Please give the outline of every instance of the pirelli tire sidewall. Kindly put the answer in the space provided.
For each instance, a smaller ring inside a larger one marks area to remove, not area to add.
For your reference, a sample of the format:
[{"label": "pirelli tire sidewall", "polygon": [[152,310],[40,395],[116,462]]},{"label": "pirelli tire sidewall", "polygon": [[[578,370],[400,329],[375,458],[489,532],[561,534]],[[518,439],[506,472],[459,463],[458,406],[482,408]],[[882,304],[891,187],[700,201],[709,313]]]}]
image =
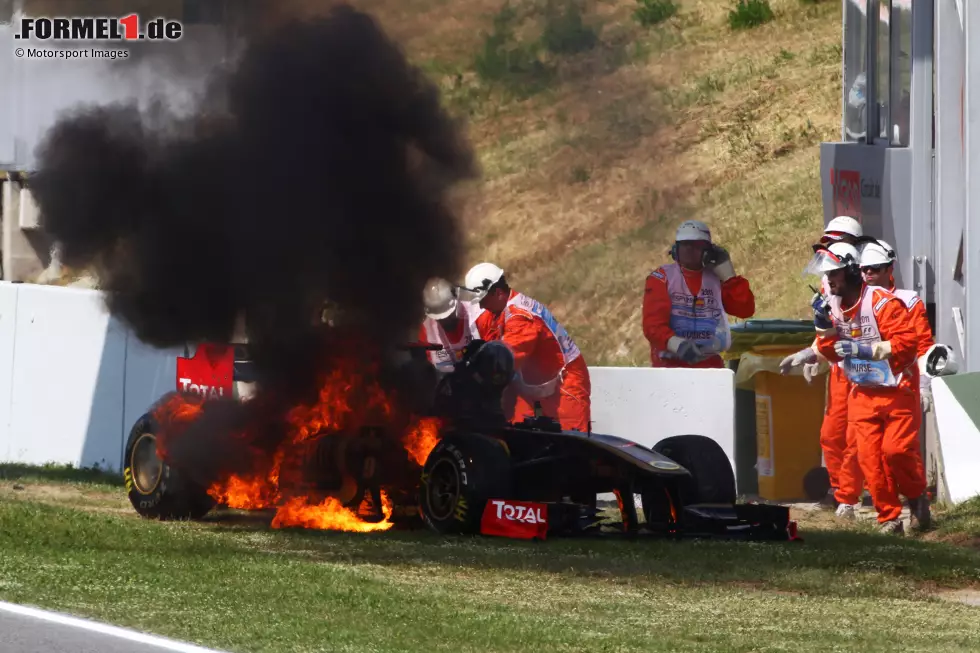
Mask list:
[{"label": "pirelli tire sidewall", "polygon": [[[479,534],[484,510],[489,500],[510,497],[512,493],[512,480],[511,461],[505,445],[500,440],[477,434],[455,434],[442,438],[430,453],[423,467],[419,489],[419,515],[428,528],[439,534]],[[445,493],[447,476],[456,484],[456,495],[449,507],[438,496]]]},{"label": "pirelli tire sidewall", "polygon": [[155,446],[155,437],[159,430],[158,424],[149,413],[140,417],[131,429],[127,442],[123,464],[124,481],[129,500],[138,514],[146,518],[166,520],[191,519],[198,519],[206,515],[215,505],[215,501],[207,494],[206,490],[182,479],[178,471],[161,461],[157,482],[146,483],[150,487],[142,487],[136,476],[141,472],[134,467],[141,463],[133,458],[137,447],[147,447],[151,443]]}]

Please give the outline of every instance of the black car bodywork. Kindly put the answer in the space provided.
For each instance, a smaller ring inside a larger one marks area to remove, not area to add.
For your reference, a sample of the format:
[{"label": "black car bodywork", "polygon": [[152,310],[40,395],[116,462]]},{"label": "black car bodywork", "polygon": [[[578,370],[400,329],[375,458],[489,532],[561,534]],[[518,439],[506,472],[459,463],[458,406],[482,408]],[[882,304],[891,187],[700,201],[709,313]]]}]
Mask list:
[{"label": "black car bodywork", "polygon": [[[665,438],[651,448],[613,435],[562,430],[557,421],[540,415],[514,424],[505,419],[500,396],[512,377],[513,357],[503,343],[475,341],[465,351],[453,372],[438,379],[427,413],[448,423],[413,483],[397,488],[385,488],[395,505],[391,519],[397,528],[425,527],[441,534],[483,533],[485,520],[499,502],[522,502],[545,509],[547,524],[537,529],[542,536],[604,534],[717,537],[783,541],[798,539],[787,506],[736,503],[735,478],[729,459],[717,443],[701,435],[682,435]],[[141,515],[158,518],[201,518],[215,505],[203,489],[180,477],[180,471],[152,458],[145,445],[156,427],[149,412],[133,428],[126,451],[125,472],[131,501]],[[348,436],[354,440],[324,474],[322,489],[326,494],[343,483],[356,483],[357,492],[345,505],[363,510],[358,516],[368,521],[382,521],[379,475],[368,476],[356,470],[377,469],[377,464],[363,464],[370,457],[385,465],[384,441],[364,432]],[[613,494],[617,499],[619,519],[612,519],[595,501],[599,494]],[[429,366],[424,354],[432,345],[410,345],[411,365]]]}]

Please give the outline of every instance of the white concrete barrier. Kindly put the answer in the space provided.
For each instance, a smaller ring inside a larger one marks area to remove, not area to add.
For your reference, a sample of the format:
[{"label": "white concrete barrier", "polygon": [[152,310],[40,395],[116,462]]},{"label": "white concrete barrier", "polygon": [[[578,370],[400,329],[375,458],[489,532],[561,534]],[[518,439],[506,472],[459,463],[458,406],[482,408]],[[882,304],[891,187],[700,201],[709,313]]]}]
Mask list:
[{"label": "white concrete barrier", "polygon": [[711,438],[722,447],[735,470],[734,437],[734,373],[728,369],[675,369],[591,367],[593,431],[627,438],[650,448],[661,440],[675,435],[696,434]]},{"label": "white concrete barrier", "polygon": [[[145,345],[105,310],[101,293],[92,290],[0,282],[0,455],[3,461],[34,464],[55,463],[120,470],[126,438],[133,424],[157,398],[176,387],[176,359],[183,349],[158,350]],[[592,373],[594,430],[632,439],[649,447],[671,435],[695,433],[717,440],[734,464],[734,405],[733,376],[730,370],[659,370],[647,368],[594,367]]]},{"label": "white concrete barrier", "polygon": [[951,391],[945,379],[941,377],[933,380],[932,385],[935,412],[940,442],[945,478],[951,501],[957,503],[980,495],[980,432],[977,425]]}]

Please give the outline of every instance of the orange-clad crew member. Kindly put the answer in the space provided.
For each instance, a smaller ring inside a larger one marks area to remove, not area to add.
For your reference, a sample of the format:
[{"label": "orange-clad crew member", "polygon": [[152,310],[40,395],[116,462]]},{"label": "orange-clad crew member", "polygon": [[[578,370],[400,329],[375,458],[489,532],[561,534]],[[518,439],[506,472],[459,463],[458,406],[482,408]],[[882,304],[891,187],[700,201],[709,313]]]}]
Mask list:
[{"label": "orange-clad crew member", "polygon": [[642,328],[651,348],[652,367],[677,367],[722,368],[724,364],[720,354],[731,346],[731,338],[728,315],[745,319],[751,317],[755,310],[755,298],[747,279],[736,275],[728,252],[712,243],[710,229],[702,222],[690,219],[679,226],[670,253],[675,262],[656,268],[646,279],[642,309]]},{"label": "orange-clad crew member", "polygon": [[434,278],[427,281],[423,291],[424,312],[426,316],[419,329],[419,341],[442,345],[443,349],[428,352],[428,359],[439,372],[450,373],[462,355],[462,350],[471,342],[479,337],[477,329],[466,303],[458,300],[456,288],[444,279]]},{"label": "orange-clad crew member", "polygon": [[[840,486],[839,474],[846,448],[847,430],[847,402],[850,390],[850,385],[842,368],[832,365],[828,377],[825,410],[820,433],[820,442],[830,487],[828,498],[837,504],[837,516],[848,517],[853,513],[853,507],[844,509],[837,498],[837,491]],[[819,243],[824,246],[837,242],[855,245],[863,235],[862,224],[851,216],[838,216],[829,222]],[[783,359],[780,364],[781,373],[788,374],[792,367],[804,365],[804,376],[808,382],[815,376],[820,362],[815,339],[812,345]],[[830,295],[826,277],[821,278],[822,294]]]},{"label": "orange-clad crew member", "polygon": [[[893,248],[885,241],[879,239],[863,245],[860,251],[860,262],[863,279],[867,284],[886,288],[902,300],[909,309],[918,338],[917,355],[920,361],[935,343],[925,304],[915,290],[907,289],[897,289],[893,274],[897,255]],[[928,410],[931,405],[931,380],[928,375],[920,374],[920,390],[922,410]]]},{"label": "orange-clad crew member", "polygon": [[[908,310],[916,335],[916,359],[922,361],[935,342],[924,304],[914,290],[896,288],[893,273],[894,263],[897,257],[892,247],[886,241],[876,240],[864,244],[860,250],[860,264],[863,278],[866,284],[887,289],[904,303]],[[864,481],[857,455],[857,448],[853,432],[849,432],[846,448],[840,470],[840,486],[835,498],[839,501],[838,515],[850,518],[854,517],[854,506],[859,500]],[[931,524],[928,502],[923,500],[911,517],[912,526],[917,529],[927,529]],[[918,391],[921,410],[928,410],[931,395],[930,378],[920,370]],[[922,426],[921,413],[917,413],[916,432],[920,431]]]},{"label": "orange-clad crew member", "polygon": [[501,268],[492,263],[484,262],[476,265],[466,274],[464,286],[484,310],[477,318],[476,325],[481,338],[487,340],[501,340],[511,348],[515,359],[515,383],[517,398],[512,419],[518,421],[534,415],[534,402],[539,402],[544,415],[557,419],[565,430],[588,431],[591,417],[591,383],[587,364],[575,342],[546,306],[510,288]]},{"label": "orange-clad crew member", "polygon": [[836,243],[828,247],[817,248],[808,268],[811,273],[826,274],[831,295],[827,302],[814,302],[814,322],[818,333],[817,346],[821,355],[842,367],[852,385],[848,405],[848,428],[857,447],[858,462],[867,480],[882,532],[902,534],[900,493],[908,497],[914,513],[918,515],[925,501],[925,478],[917,436],[921,416],[918,396],[917,335],[908,309],[900,299],[884,288],[866,285],[860,275],[858,251],[853,245]]}]

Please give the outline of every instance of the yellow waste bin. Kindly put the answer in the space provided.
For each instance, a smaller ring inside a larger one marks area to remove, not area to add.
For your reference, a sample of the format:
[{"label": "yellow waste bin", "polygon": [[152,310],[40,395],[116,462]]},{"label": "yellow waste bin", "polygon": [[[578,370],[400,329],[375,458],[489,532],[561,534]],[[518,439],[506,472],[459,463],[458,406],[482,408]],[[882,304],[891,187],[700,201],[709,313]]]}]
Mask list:
[{"label": "yellow waste bin", "polygon": [[755,390],[758,484],[760,497],[770,500],[783,501],[802,499],[804,495],[803,478],[812,468],[821,466],[822,454],[819,440],[825,404],[825,376],[816,377],[810,385],[802,376],[760,371],[755,376]]},{"label": "yellow waste bin", "polygon": [[808,384],[802,374],[802,368],[797,368],[787,375],[780,374],[778,366],[783,357],[800,349],[776,345],[758,345],[742,353],[735,380],[736,388],[753,390],[755,398],[756,470],[758,482],[758,495],[766,500],[785,501],[803,499],[806,493],[803,480],[808,471],[822,466],[822,453],[819,440],[825,405],[827,366],[822,364],[820,373]]}]

